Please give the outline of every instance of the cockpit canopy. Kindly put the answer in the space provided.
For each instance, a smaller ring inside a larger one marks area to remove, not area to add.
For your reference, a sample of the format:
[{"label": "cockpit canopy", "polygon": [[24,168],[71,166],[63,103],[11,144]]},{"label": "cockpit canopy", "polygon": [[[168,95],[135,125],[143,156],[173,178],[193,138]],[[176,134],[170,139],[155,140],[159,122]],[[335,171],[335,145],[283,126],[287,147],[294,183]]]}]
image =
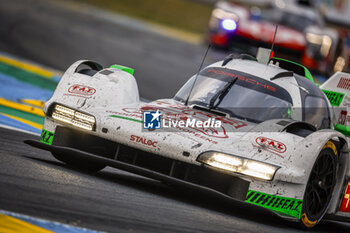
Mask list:
[{"label": "cockpit canopy", "polygon": [[[292,119],[292,111],[296,111],[293,105],[293,99],[287,90],[271,81],[249,74],[239,71],[223,67],[208,67],[201,71],[196,80],[194,76],[179,90],[174,99],[184,103],[188,100],[188,105],[195,105],[209,110],[222,112],[232,117],[241,119],[252,122],[257,123],[272,119]],[[318,128],[328,128],[330,123],[328,105],[324,95],[318,87],[304,77],[297,75],[293,75],[301,87],[306,86],[300,93],[303,104],[301,111],[303,111],[302,115],[304,120],[314,125]],[[189,93],[192,88],[192,91],[189,98]],[[193,87],[194,80],[196,82]]]}]

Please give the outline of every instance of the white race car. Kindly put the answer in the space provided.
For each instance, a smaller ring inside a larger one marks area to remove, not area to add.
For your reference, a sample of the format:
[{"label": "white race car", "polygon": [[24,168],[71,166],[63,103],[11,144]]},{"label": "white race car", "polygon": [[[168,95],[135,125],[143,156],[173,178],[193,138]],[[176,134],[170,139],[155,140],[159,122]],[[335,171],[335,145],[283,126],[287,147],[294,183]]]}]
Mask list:
[{"label": "white race car", "polygon": [[95,62],[82,60],[71,65],[63,76],[52,97],[45,105],[44,110],[46,114],[41,141],[27,140],[26,143],[51,152],[55,158],[77,168],[93,171],[109,166],[159,180],[165,183],[209,192],[227,200],[269,210],[285,219],[294,221],[306,228],[314,227],[324,216],[332,219],[345,220],[350,218],[350,167],[348,139],[349,132],[350,74],[337,73],[319,88],[313,81],[307,69],[295,63],[276,58],[271,59],[267,62],[248,55],[236,57],[230,56],[203,69],[186,83],[172,99],[163,99],[150,102],[140,101],[137,84],[131,68],[117,65],[105,68]]}]

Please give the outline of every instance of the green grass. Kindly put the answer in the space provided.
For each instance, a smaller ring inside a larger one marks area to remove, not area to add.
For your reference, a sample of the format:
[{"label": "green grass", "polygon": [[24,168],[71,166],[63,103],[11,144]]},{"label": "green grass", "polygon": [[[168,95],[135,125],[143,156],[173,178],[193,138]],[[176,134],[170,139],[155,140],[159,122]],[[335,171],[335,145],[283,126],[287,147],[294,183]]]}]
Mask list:
[{"label": "green grass", "polygon": [[157,23],[166,26],[190,32],[198,34],[204,34],[207,29],[208,23],[212,9],[211,5],[189,0],[77,0],[77,1],[90,4],[100,8],[131,16],[140,19]]}]

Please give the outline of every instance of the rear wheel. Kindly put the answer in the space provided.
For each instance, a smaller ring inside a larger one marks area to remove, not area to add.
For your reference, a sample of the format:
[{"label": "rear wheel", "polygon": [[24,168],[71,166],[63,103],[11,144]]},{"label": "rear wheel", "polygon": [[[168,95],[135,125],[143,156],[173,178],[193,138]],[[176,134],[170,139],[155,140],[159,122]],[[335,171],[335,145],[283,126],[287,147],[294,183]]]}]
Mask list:
[{"label": "rear wheel", "polygon": [[52,152],[52,155],[57,159],[75,168],[86,171],[92,172],[96,172],[106,167],[105,165],[89,161],[82,160],[71,157],[68,155],[60,153]]},{"label": "rear wheel", "polygon": [[332,141],[328,141],[321,151],[313,167],[309,178],[304,196],[301,218],[301,223],[304,228],[310,228],[315,226],[322,218],[326,212],[328,208],[336,183],[336,173],[338,164],[337,155],[337,149],[335,145]]}]

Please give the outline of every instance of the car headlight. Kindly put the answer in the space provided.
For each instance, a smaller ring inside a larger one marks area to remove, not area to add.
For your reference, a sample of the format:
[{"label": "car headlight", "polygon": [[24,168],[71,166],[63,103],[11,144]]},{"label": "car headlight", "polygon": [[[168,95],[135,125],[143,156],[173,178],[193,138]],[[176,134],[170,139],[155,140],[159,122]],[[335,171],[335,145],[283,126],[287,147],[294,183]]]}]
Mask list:
[{"label": "car headlight", "polygon": [[237,156],[232,155],[218,152],[203,152],[197,159],[197,161],[213,167],[217,168],[236,173],[242,174],[253,177],[265,180],[272,180],[276,171],[279,167],[266,163],[244,158]]},{"label": "car headlight", "polygon": [[330,36],[326,35],[320,35],[312,33],[306,33],[306,39],[309,43],[314,44],[321,46],[320,49],[321,54],[325,57],[328,56],[332,44],[332,40]]},{"label": "car headlight", "polygon": [[236,21],[235,21],[231,19],[225,19],[221,21],[221,27],[227,31],[232,31],[236,30],[237,26],[237,25]]},{"label": "car headlight", "polygon": [[209,24],[210,28],[215,28],[217,29],[219,27],[227,31],[232,31],[236,30],[238,21],[239,21],[239,17],[234,13],[229,12],[219,8],[215,8],[212,12],[212,15],[210,19]]},{"label": "car headlight", "polygon": [[83,113],[62,105],[56,104],[53,110],[52,114],[52,118],[58,121],[72,125],[76,127],[91,131],[94,130],[95,124],[95,119],[93,116]]}]

